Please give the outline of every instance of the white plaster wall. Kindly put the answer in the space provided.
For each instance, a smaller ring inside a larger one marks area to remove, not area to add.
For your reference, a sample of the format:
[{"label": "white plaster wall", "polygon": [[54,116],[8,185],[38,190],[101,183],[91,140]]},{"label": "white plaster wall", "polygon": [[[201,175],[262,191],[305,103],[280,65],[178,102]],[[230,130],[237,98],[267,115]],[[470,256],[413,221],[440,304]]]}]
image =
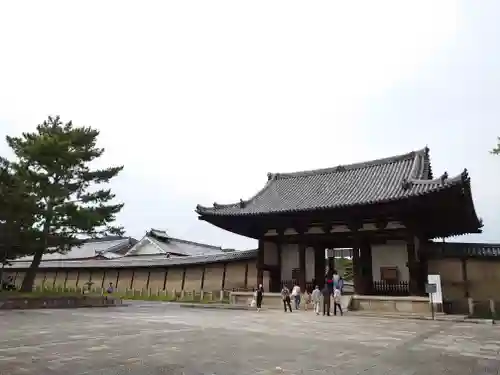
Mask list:
[{"label": "white plaster wall", "polygon": [[409,271],[406,265],[408,259],[406,246],[406,242],[400,241],[402,242],[391,243],[380,245],[372,245],[372,259],[373,281],[380,281],[380,267],[398,267],[400,280],[405,281],[409,281]]},{"label": "white plaster wall", "polygon": [[278,255],[277,246],[275,243],[271,242],[264,242],[264,264],[269,265],[277,265],[278,263]]},{"label": "white plaster wall", "polygon": [[[281,279],[284,280],[292,280],[292,269],[299,267],[298,244],[282,244],[282,256]],[[314,248],[308,247],[305,252],[306,264],[306,282],[311,282],[314,277]]]},{"label": "white plaster wall", "polygon": [[292,268],[298,268],[298,244],[282,244],[282,256],[281,279],[284,280],[292,280]]}]

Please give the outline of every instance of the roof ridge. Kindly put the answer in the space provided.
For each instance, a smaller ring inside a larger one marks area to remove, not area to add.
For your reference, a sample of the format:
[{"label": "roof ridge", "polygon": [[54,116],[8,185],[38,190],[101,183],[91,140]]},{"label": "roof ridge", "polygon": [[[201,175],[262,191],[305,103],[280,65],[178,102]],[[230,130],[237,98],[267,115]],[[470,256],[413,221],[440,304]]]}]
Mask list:
[{"label": "roof ridge", "polygon": [[[263,188],[262,188],[254,195],[248,199],[246,200],[240,199],[239,203],[220,204],[216,202],[213,203],[213,208],[217,208],[216,209],[220,208],[233,207],[245,205],[262,194],[272,185],[273,179],[270,178],[270,174],[268,174],[268,179],[266,183]],[[200,213],[200,211],[207,209],[211,209],[209,208],[211,207],[203,206],[199,204],[196,207],[195,212]]]},{"label": "roof ridge", "polygon": [[123,240],[127,240],[131,238],[132,237],[118,236],[106,236],[102,237],[98,237],[92,238],[82,239],[83,243],[92,243],[107,242]]},{"label": "roof ridge", "polygon": [[[327,174],[337,172],[343,172],[349,170],[365,168],[377,166],[385,164],[393,163],[408,159],[413,159],[420,158],[429,164],[429,149],[427,146],[421,149],[403,154],[382,158],[376,159],[369,161],[354,163],[346,165],[339,165],[335,167],[326,168],[286,173],[268,173],[267,175],[268,179],[264,187],[259,190],[255,195],[246,200],[240,199],[240,203],[235,203],[221,204],[214,202],[212,207],[205,206],[198,204],[194,211],[201,215],[204,210],[228,208],[240,206],[242,208],[246,205],[260,196],[270,187],[275,180],[300,177],[304,177],[322,174]],[[425,173],[425,164],[422,168],[422,173]]]},{"label": "roof ridge", "polygon": [[[158,241],[164,240],[171,241],[181,242],[181,243],[197,245],[203,247],[211,248],[216,249],[222,249],[222,247],[217,246],[199,242],[181,239],[180,238],[172,237],[168,235],[166,230],[160,230],[153,228],[151,228],[149,232],[147,232],[146,236],[150,235],[154,239]],[[163,237],[160,239],[156,237],[159,233],[159,237]]]},{"label": "roof ridge", "polygon": [[424,157],[428,153],[428,149],[426,146],[425,148],[399,155],[375,159],[368,161],[354,163],[332,167],[285,173],[272,173],[268,174],[268,177],[278,179],[301,177],[304,177],[313,175],[334,173],[339,172],[343,172],[348,170],[359,169],[377,166],[384,164],[388,164],[414,158],[418,156]]},{"label": "roof ridge", "polygon": [[443,185],[452,185],[461,182],[467,183],[470,179],[466,168],[462,172],[456,175],[449,177],[447,172],[443,173],[440,177],[432,179],[425,179],[413,178],[408,180],[409,183],[422,185],[429,184],[435,184],[440,183]]},{"label": "roof ridge", "polygon": [[169,237],[169,239],[175,241],[184,243],[189,244],[199,245],[199,246],[222,250],[222,247],[198,242],[186,240],[172,237]]}]

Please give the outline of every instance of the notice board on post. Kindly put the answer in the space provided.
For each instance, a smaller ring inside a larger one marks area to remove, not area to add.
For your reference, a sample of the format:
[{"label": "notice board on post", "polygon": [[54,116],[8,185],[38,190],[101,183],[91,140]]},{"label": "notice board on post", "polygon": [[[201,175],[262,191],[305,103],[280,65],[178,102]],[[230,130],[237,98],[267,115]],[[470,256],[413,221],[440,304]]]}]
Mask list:
[{"label": "notice board on post", "polygon": [[443,304],[442,289],[441,280],[440,275],[428,275],[428,284],[435,284],[436,286],[435,291],[436,292],[431,294],[433,303],[439,304]]}]

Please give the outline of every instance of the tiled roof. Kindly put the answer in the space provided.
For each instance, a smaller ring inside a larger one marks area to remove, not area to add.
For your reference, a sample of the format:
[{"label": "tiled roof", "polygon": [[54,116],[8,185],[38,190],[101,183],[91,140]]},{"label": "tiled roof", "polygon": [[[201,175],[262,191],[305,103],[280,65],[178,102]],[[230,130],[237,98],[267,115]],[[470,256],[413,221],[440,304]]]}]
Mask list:
[{"label": "tiled roof", "polygon": [[466,170],[460,175],[450,178],[445,174],[433,180],[429,156],[429,148],[402,155],[360,163],[348,165],[341,165],[336,167],[302,172],[277,174],[268,173],[268,181],[264,188],[253,197],[246,201],[242,200],[238,203],[223,205],[214,203],[212,207],[197,206],[196,212],[201,215],[253,215],[337,208],[378,203],[404,199],[413,196],[423,195],[445,189],[457,184],[469,183],[469,179]]},{"label": "tiled roof", "polygon": [[148,243],[153,245],[151,249],[147,253],[148,255],[157,254],[171,254],[189,256],[203,255],[221,253],[224,251],[221,247],[175,238],[168,236],[166,232],[154,229],[151,229],[142,240],[138,242],[135,246],[130,249],[126,256],[137,255],[141,254],[141,248]]},{"label": "tiled roof", "polygon": [[460,257],[478,257],[482,258],[495,257],[500,257],[500,244],[478,243],[470,243],[452,242],[442,243],[436,242],[432,244],[431,255],[435,257],[449,257],[453,258]]},{"label": "tiled roof", "polygon": [[[257,258],[257,250],[246,250],[244,251],[238,251],[208,255],[187,257],[154,258],[132,257],[124,257],[116,259],[104,260],[97,260],[93,259],[85,260],[41,261],[40,268],[115,268],[138,267],[160,267],[177,266],[199,264],[203,264],[249,260]],[[12,262],[11,265],[6,267],[12,269],[24,269],[29,267],[29,262]]]},{"label": "tiled roof", "polygon": [[[129,248],[129,247],[132,242],[132,238],[108,237],[105,238],[88,240],[80,246],[74,246],[66,254],[56,253],[43,254],[43,261],[53,261],[73,259],[78,259],[93,258],[100,255],[106,257],[112,257],[114,253],[120,252],[121,250]],[[17,261],[25,262],[31,262],[33,258],[32,256],[25,256],[14,261],[19,262]]]}]

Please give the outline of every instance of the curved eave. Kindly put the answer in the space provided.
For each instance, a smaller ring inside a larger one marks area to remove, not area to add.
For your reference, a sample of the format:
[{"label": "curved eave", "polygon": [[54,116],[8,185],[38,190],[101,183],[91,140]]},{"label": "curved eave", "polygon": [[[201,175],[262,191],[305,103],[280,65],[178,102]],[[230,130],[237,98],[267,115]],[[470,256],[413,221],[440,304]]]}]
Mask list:
[{"label": "curved eave", "polygon": [[451,186],[450,191],[435,197],[441,201],[429,213],[426,227],[429,229],[428,238],[434,238],[451,237],[469,234],[476,234],[482,232],[482,220],[478,218],[474,205],[469,178],[462,183]]}]

